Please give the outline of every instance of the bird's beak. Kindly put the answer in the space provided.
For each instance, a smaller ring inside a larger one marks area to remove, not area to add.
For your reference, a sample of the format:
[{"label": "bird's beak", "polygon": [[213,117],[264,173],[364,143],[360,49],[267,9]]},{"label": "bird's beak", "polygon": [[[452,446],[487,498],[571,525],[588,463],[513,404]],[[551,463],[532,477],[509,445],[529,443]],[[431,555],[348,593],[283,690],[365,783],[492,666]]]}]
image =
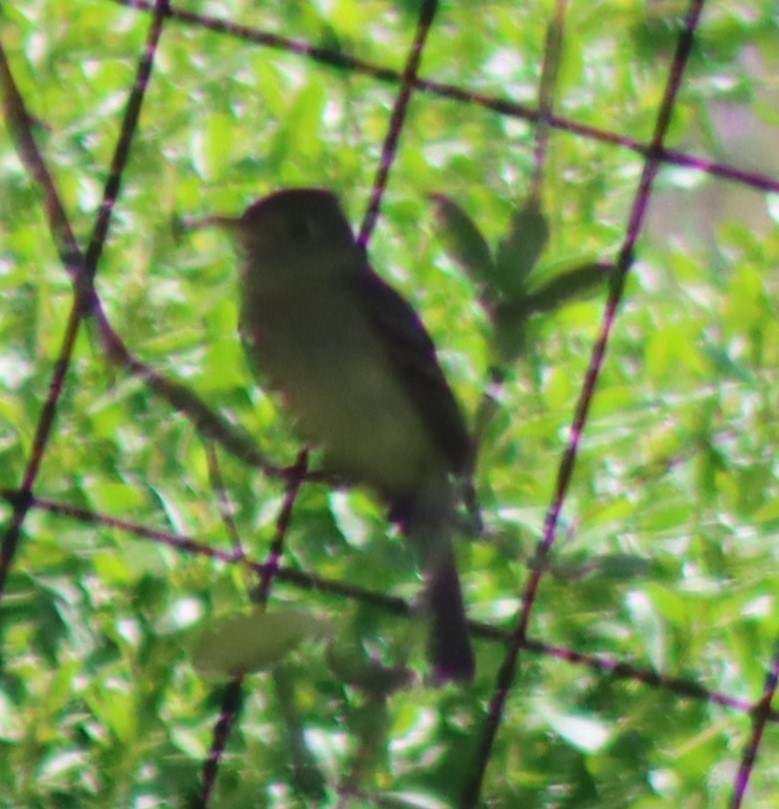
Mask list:
[{"label": "bird's beak", "polygon": [[179,220],[179,228],[182,233],[187,233],[215,226],[231,231],[237,231],[240,227],[241,222],[240,218],[220,215],[212,215],[201,218],[196,218],[192,219],[186,218]]}]

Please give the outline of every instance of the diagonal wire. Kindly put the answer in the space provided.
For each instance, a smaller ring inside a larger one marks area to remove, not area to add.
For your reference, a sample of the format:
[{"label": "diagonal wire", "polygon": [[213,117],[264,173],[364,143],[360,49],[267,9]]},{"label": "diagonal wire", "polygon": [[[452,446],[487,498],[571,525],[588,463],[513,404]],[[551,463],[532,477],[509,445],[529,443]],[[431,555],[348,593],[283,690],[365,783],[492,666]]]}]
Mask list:
[{"label": "diagonal wire", "polygon": [[401,85],[392,112],[388,133],[383,146],[376,178],[373,184],[372,196],[358,236],[358,243],[365,248],[376,224],[382,199],[407,114],[412,92],[419,68],[425,44],[437,10],[437,0],[425,0],[421,10],[412,46],[401,79]]},{"label": "diagonal wire", "polygon": [[[421,10],[415,34],[403,74],[402,84],[393,109],[370,202],[358,238],[358,243],[365,248],[378,219],[381,201],[395,157],[398,144],[406,118],[414,80],[417,74],[425,44],[438,5],[437,0],[426,0]],[[210,803],[219,767],[242,701],[242,677],[237,677],[224,689],[219,717],[214,730],[210,753],[204,765],[201,792],[193,801],[191,806],[204,809]],[[303,453],[298,461],[299,473],[291,480],[285,506],[280,517],[276,541],[271,550],[271,558],[268,566],[263,572],[259,595],[262,604],[267,601],[273,576],[278,570],[282,544],[290,522],[292,509],[305,473],[307,454]]]},{"label": "diagonal wire", "polygon": [[[554,538],[557,521],[575,460],[579,437],[587,419],[587,410],[597,382],[597,378],[603,359],[616,310],[623,293],[625,278],[632,262],[633,249],[640,230],[645,211],[636,204],[629,231],[620,255],[619,271],[621,276],[609,299],[610,317],[604,316],[600,340],[596,347],[601,346],[600,356],[594,349],[587,379],[589,383],[592,370],[591,385],[584,387],[577,408],[577,414],[571,430],[571,437],[558,479],[555,501],[547,517],[544,534],[544,543],[548,538],[550,548]],[[624,137],[581,126],[573,122],[550,115],[546,121],[554,128],[621,145],[647,157],[648,161],[642,179],[642,186],[637,203],[643,193],[643,208],[648,202],[654,176],[661,162],[674,162],[681,165],[687,165],[706,172],[742,182],[746,185],[771,190],[779,190],[779,183],[764,176],[741,172],[728,166],[717,164],[665,149],[655,136],[648,146]],[[402,76],[396,72],[381,69],[382,75],[377,77],[386,81],[401,82],[403,89],[410,91],[414,89],[436,93],[487,106],[505,114],[520,115],[531,120],[540,120],[540,112],[496,99],[491,99],[456,88],[451,88],[418,79],[415,75],[406,83],[406,70]],[[766,696],[754,711],[755,721],[753,738],[744,753],[744,759],[736,787],[734,800],[740,801],[733,806],[738,806],[743,795],[759,744],[765,720],[776,720],[775,713],[770,710],[770,698],[776,686],[777,667],[776,663],[766,682]],[[90,262],[94,272],[108,227],[112,205],[107,206],[104,201],[90,248],[97,244],[95,255]],[[61,251],[64,265],[72,272],[82,266],[77,244],[74,251]],[[14,502],[14,514],[21,510],[27,511],[35,502],[29,502],[32,495],[32,482],[28,491],[22,492]],[[307,46],[306,54],[332,64],[338,63],[332,56],[332,52]],[[520,636],[520,648],[536,648],[536,643],[526,636],[527,622]],[[379,198],[376,204],[377,213],[385,182],[377,183],[376,192]],[[136,2],[122,3],[147,10],[151,8],[151,4]],[[181,19],[188,15],[184,12],[171,12],[166,8],[163,13],[172,17],[177,16]],[[17,122],[10,127],[14,132],[30,122],[21,117],[22,124]],[[679,48],[673,67],[683,67],[679,58]],[[36,171],[29,172],[45,189],[45,183],[40,182]],[[58,248],[67,243],[67,237],[57,240]],[[3,72],[4,57],[0,51],[0,72]],[[523,611],[528,621],[532,598],[527,609]],[[47,197],[47,211],[52,207],[52,200]],[[119,192],[118,182],[113,194],[113,200]],[[102,221],[104,227],[102,235],[97,232]],[[96,300],[91,302],[87,299],[82,305],[94,305]],[[47,437],[41,443],[41,456],[46,443]],[[700,13],[703,2],[699,2],[696,14]],[[392,156],[390,152],[387,167],[391,166]],[[565,464],[570,463],[564,480]],[[651,173],[647,171],[651,164],[655,167]],[[115,175],[118,180],[121,176],[121,169]],[[64,383],[66,366],[61,376]],[[672,108],[672,104],[667,107],[669,115]],[[656,134],[660,127],[661,122],[659,118]],[[554,513],[554,505],[558,506],[557,513]],[[54,400],[55,409],[59,393]],[[677,78],[681,80],[681,68]],[[10,116],[6,105],[6,117]],[[29,171],[30,162],[25,159]],[[194,20],[198,15],[190,15]],[[38,469],[33,474],[33,482]],[[596,661],[595,665],[603,666]],[[11,103],[12,116],[14,111]],[[104,200],[109,198],[107,193]],[[50,220],[53,215],[49,212]],[[554,515],[554,522],[550,521]],[[587,656],[580,656],[582,660]],[[688,29],[690,20],[688,16]]]},{"label": "diagonal wire", "polygon": [[465,787],[460,804],[461,809],[470,809],[478,804],[483,781],[497,734],[503,720],[508,696],[514,680],[520,651],[526,644],[529,621],[544,568],[543,561],[549,554],[556,537],[557,527],[574,469],[579,443],[587,418],[603,363],[610,335],[623,294],[626,280],[633,261],[635,244],[643,224],[653,182],[661,164],[660,154],[680,88],[683,72],[689,58],[703,6],[705,0],[692,0],[679,37],[666,88],[660,107],[648,159],[644,167],[630,217],[626,237],[621,248],[613,277],[613,283],[603,316],[600,333],[595,345],[576,408],[568,444],[559,469],[554,498],[545,521],[542,540],[536,553],[541,564],[532,571],[523,595],[520,614],[507,655],[499,672],[494,693],[491,699],[485,728],[476,757],[474,770]]},{"label": "diagonal wire", "polygon": [[[32,134],[33,117],[29,114],[19,93],[0,42],[0,84],[3,89],[4,114],[19,155],[30,176],[43,191],[49,228],[62,263],[73,280],[79,299],[70,316],[47,399],[34,439],[30,463],[25,473],[22,490],[31,489],[52,427],[57,405],[69,366],[72,348],[83,318],[88,315],[95,321],[108,358],[142,380],[155,393],[177,410],[186,414],[203,436],[219,442],[228,452],[248,465],[260,468],[269,476],[286,478],[289,471],[270,464],[249,436],[214,413],[186,387],[165,377],[153,368],[132,355],[110,324],[92,282],[107,233],[142,103],[151,72],[153,57],[163,21],[170,14],[167,4],[160,2],[130,96],[93,233],[85,257],[75,237],[55,184]],[[0,594],[14,551],[7,544],[0,562]],[[23,497],[16,507],[24,511]]]},{"label": "diagonal wire", "polygon": [[753,723],[752,732],[744,748],[740,765],[735,778],[732,798],[729,804],[730,809],[739,809],[743,804],[750,778],[754,768],[763,735],[767,723],[774,710],[771,706],[779,684],[779,645],[777,645],[771,667],[767,674],[762,697],[757,704],[753,714]]},{"label": "diagonal wire", "polygon": [[115,153],[100,212],[91,243],[83,260],[56,187],[31,133],[30,124],[31,118],[13,79],[4,51],[0,50],[0,77],[4,90],[4,111],[21,159],[45,193],[45,208],[60,256],[74,280],[75,295],[45,402],[36,428],[31,453],[23,477],[18,500],[10,523],[3,537],[0,552],[0,600],[3,595],[8,577],[21,537],[21,532],[30,504],[33,490],[51,433],[81,323],[90,310],[92,301],[92,281],[120,183],[121,172],[127,160],[132,132],[135,127],[150,73],[153,56],[160,34],[168,0],[158,0],[146,43],[146,51],[139,65],[137,80],[128,102],[125,120],[127,135],[121,140]]},{"label": "diagonal wire", "polygon": [[[389,84],[403,84],[404,76],[396,70],[372,63],[334,50],[212,17],[172,7],[168,13],[172,20],[206,29],[275,49],[304,56],[325,65],[371,76],[375,80]],[[647,144],[625,135],[605,130],[553,114],[546,120],[550,127],[587,139],[628,149],[641,156],[692,169],[761,191],[779,192],[779,178],[691,155],[653,143]],[[488,95],[446,83],[415,77],[412,81],[412,89],[466,104],[473,104],[506,116],[518,118],[531,123],[538,123],[544,113],[542,108]],[[110,0],[116,4],[146,12],[152,11],[154,6],[151,0]]]},{"label": "diagonal wire", "polygon": [[[257,562],[246,556],[240,546],[228,551],[200,542],[193,538],[142,525],[50,499],[34,497],[31,508],[90,525],[105,526],[137,539],[163,544],[178,552],[206,557],[228,564],[241,563],[261,578],[270,574],[280,582],[308,591],[314,591],[378,608],[395,615],[406,616],[411,614],[412,608],[404,599],[300,570],[280,565],[280,560],[271,556],[266,562]],[[528,637],[523,647],[537,654],[562,660],[608,674],[615,678],[626,679],[665,689],[684,698],[706,701],[750,715],[764,714],[766,721],[779,724],[779,708],[765,708],[765,696],[757,704],[708,689],[692,680],[659,673],[605,655],[580,652]],[[469,628],[475,637],[504,644],[511,640],[511,633],[494,625],[469,620]],[[17,490],[0,490],[0,497],[13,506],[20,495]],[[286,528],[288,505],[285,501],[276,528]]]}]

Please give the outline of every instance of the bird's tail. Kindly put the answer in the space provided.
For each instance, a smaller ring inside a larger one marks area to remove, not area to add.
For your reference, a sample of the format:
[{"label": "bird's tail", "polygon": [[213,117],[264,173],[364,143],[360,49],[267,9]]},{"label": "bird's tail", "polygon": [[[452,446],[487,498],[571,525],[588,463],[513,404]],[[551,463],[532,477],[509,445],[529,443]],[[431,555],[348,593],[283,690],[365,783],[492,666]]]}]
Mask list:
[{"label": "bird's tail", "polygon": [[437,478],[425,485],[403,505],[403,528],[419,554],[426,581],[426,601],[431,617],[428,651],[433,668],[433,678],[438,684],[450,681],[465,683],[472,681],[475,671],[475,659],[469,636],[462,592],[452,542],[454,515],[454,502],[452,488],[448,480]]},{"label": "bird's tail", "polygon": [[475,663],[474,654],[471,646],[459,577],[457,572],[453,550],[450,544],[444,556],[439,559],[435,568],[427,572],[427,594],[430,606],[432,621],[429,638],[429,653],[433,667],[433,675],[436,682],[455,681],[465,683],[472,681],[475,671]]}]

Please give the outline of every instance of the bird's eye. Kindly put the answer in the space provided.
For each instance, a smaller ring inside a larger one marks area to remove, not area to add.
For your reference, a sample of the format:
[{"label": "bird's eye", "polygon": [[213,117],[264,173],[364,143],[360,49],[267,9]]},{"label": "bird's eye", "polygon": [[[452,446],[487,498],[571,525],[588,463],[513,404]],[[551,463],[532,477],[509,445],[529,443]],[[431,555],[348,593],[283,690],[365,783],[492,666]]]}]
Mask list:
[{"label": "bird's eye", "polygon": [[288,220],[289,235],[295,242],[306,243],[312,241],[315,235],[315,228],[313,222],[308,218],[304,216],[293,216]]}]

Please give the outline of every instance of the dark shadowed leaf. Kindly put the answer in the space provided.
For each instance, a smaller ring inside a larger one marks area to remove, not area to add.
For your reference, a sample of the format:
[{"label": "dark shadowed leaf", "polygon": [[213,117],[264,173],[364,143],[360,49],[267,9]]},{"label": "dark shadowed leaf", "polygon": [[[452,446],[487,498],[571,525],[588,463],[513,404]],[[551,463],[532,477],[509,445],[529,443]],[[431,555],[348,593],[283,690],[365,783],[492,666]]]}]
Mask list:
[{"label": "dark shadowed leaf", "polygon": [[430,199],[434,202],[439,234],[449,257],[480,287],[486,287],[485,292],[490,293],[491,280],[494,276],[494,264],[488,244],[475,222],[463,209],[459,204],[444,194],[435,193],[430,195]]},{"label": "dark shadowed leaf", "polygon": [[596,291],[603,286],[609,277],[610,266],[598,263],[590,263],[560,274],[527,296],[527,307],[530,312],[538,313],[551,311],[574,299]]},{"label": "dark shadowed leaf", "polygon": [[549,229],[547,220],[541,209],[539,201],[532,196],[523,207],[516,210],[512,217],[508,234],[499,244],[496,259],[496,274],[493,282],[498,291],[507,298],[516,299],[524,296],[527,286],[527,277],[538,261],[546,246],[549,236]]}]

